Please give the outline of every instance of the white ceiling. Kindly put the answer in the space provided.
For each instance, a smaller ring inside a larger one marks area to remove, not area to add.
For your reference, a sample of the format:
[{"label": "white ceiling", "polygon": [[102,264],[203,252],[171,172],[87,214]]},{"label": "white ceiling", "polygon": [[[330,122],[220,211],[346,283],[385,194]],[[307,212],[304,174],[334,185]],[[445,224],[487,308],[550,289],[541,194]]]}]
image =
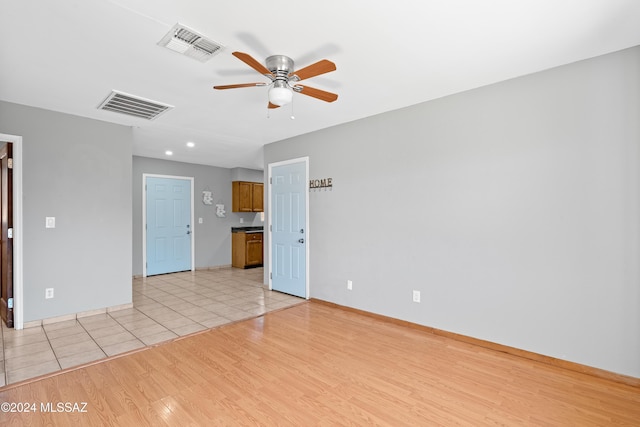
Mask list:
[{"label": "white ceiling", "polygon": [[[166,159],[165,150],[173,150],[172,160],[228,167],[263,168],[262,148],[265,144],[530,73],[619,50],[640,44],[640,0],[401,0],[397,1],[331,0],[308,2],[178,0],[0,0],[0,99],[135,127],[133,154]],[[271,54],[284,54],[296,60],[296,70],[324,58],[336,62],[337,71],[305,80],[304,84],[339,94],[337,102],[328,103],[296,93],[294,100],[295,121],[288,106],[267,112],[267,87],[214,91],[211,86],[268,80],[230,54],[241,50],[261,61]],[[177,21],[222,44],[225,50],[204,64],[156,45]],[[176,106],[153,122],[96,109],[113,89]],[[195,141],[195,148],[186,148],[186,141]]]}]

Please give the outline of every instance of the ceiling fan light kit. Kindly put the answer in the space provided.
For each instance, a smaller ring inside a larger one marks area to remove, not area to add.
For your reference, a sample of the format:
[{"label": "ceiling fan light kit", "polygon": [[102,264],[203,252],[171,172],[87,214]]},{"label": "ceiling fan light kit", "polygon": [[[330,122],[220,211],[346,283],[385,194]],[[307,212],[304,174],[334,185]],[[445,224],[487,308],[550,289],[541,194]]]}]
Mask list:
[{"label": "ceiling fan light kit", "polygon": [[270,103],[279,107],[291,103],[293,96],[293,92],[292,92],[288,82],[288,76],[293,71],[294,63],[292,59],[283,55],[274,55],[266,58],[266,66],[273,76],[273,84],[268,93]]},{"label": "ceiling fan light kit", "polygon": [[270,84],[262,83],[250,83],[215,86],[213,88],[219,90],[241,88],[245,87],[270,86],[268,93],[269,100],[268,109],[277,108],[291,103],[294,91],[326,102],[332,102],[339,98],[337,94],[297,84],[299,81],[336,70],[336,65],[332,62],[324,59],[294,72],[294,61],[289,57],[282,55],[274,55],[267,57],[264,66],[248,54],[241,52],[233,52],[232,54],[258,72],[271,80]]},{"label": "ceiling fan light kit", "polygon": [[286,105],[292,102],[293,94],[292,90],[288,86],[285,82],[279,81],[275,81],[273,86],[269,90],[268,94],[270,103],[275,105],[279,107]]}]

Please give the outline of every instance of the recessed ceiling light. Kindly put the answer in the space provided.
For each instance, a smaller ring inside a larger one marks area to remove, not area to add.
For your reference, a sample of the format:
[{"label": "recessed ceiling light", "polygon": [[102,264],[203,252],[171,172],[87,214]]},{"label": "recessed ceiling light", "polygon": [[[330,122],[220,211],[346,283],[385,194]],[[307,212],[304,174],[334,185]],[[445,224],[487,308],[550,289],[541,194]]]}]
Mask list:
[{"label": "recessed ceiling light", "polygon": [[187,147],[191,148],[195,147],[195,143],[193,142],[188,142],[186,143]]},{"label": "recessed ceiling light", "polygon": [[165,151],[165,153],[168,157],[169,156],[173,155],[173,152],[169,150]]}]

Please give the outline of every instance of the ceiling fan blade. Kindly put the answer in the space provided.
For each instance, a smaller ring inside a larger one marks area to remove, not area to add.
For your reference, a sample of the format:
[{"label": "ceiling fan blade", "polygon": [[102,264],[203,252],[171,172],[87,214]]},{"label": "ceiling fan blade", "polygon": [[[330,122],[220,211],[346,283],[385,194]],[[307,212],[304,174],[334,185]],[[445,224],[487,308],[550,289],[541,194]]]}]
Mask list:
[{"label": "ceiling fan blade", "polygon": [[274,78],[273,74],[262,64],[248,54],[241,52],[236,51],[232,53],[232,55],[244,62],[252,68],[259,72],[259,73],[264,75],[270,78]]},{"label": "ceiling fan blade", "polygon": [[279,108],[280,106],[274,104],[270,102],[268,104],[268,108],[271,109]]},{"label": "ceiling fan blade", "polygon": [[231,89],[238,88],[251,87],[266,86],[266,83],[246,83],[244,84],[238,84],[226,85],[214,86],[213,88],[218,90]]},{"label": "ceiling fan blade", "polygon": [[338,99],[338,95],[333,93],[314,88],[307,86],[299,85],[295,85],[294,88],[299,93],[319,99],[328,102],[332,102]]},{"label": "ceiling fan blade", "polygon": [[303,80],[336,70],[336,65],[332,62],[328,60],[324,59],[294,72],[289,75],[293,76],[297,76],[299,80]]}]

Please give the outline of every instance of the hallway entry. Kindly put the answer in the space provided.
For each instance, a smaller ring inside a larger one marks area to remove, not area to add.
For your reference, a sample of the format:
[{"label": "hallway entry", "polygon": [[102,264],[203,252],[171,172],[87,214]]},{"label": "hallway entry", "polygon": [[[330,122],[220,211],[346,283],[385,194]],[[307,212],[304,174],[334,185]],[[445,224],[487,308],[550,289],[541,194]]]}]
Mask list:
[{"label": "hallway entry", "polygon": [[0,316],[3,322],[10,328],[14,327],[13,304],[13,182],[12,171],[13,167],[12,150],[12,144],[8,142],[2,142],[0,145],[0,189],[1,193],[0,200],[1,225],[0,236]]},{"label": "hallway entry", "polygon": [[193,270],[193,223],[192,219],[193,205],[193,178],[159,176],[145,175],[145,208],[143,233],[145,233],[145,276]]}]

